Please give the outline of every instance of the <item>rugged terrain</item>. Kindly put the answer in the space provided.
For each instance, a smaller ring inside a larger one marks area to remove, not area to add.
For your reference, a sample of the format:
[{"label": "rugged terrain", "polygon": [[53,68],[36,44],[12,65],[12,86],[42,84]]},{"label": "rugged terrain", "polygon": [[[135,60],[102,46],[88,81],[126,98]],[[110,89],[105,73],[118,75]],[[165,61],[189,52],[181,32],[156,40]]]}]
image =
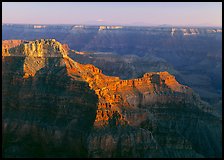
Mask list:
[{"label": "rugged terrain", "polygon": [[[175,76],[179,82],[190,87],[199,94],[201,98],[215,107],[218,115],[221,117],[222,91],[222,27],[186,27],[182,26],[164,27],[159,26],[151,27],[119,26],[96,26],[74,25],[36,25],[2,24],[2,40],[13,39],[32,40],[44,38],[55,38],[61,42],[67,44],[73,52],[70,51],[69,56],[75,61],[86,64],[92,64],[102,70],[104,74],[112,76],[117,76],[123,79],[131,79],[141,77],[147,72],[160,72],[167,71]],[[82,55],[80,53],[94,53],[92,54]]]},{"label": "rugged terrain", "polygon": [[84,54],[79,54],[70,52],[69,56],[76,61],[85,64],[92,64],[101,69],[102,69],[103,73],[108,75],[121,77],[123,79],[138,78],[143,76],[147,72],[156,72],[167,71],[175,76],[177,80],[183,84],[187,85],[194,89],[200,96],[204,100],[209,103],[216,108],[217,113],[221,118],[222,102],[222,96],[221,79],[222,71],[221,73],[222,60],[218,58],[206,57],[202,60],[198,59],[194,64],[185,64],[190,62],[189,57],[182,58],[187,60],[181,64],[185,67],[175,66],[165,60],[154,55],[147,55],[143,57],[140,57],[136,55],[127,55],[121,56],[117,54],[110,53],[104,52],[99,52]]},{"label": "rugged terrain", "polygon": [[6,157],[221,157],[221,129],[221,119],[215,116],[213,109],[209,104],[201,100],[199,96],[190,88],[177,82],[174,76],[166,72],[153,72],[145,73],[141,78],[126,80],[121,79],[118,77],[104,75],[100,69],[90,64],[81,64],[71,59],[68,55],[66,47],[54,39],[43,39],[32,41],[3,41],[2,60],[3,90],[2,88],[3,118],[3,156]]}]

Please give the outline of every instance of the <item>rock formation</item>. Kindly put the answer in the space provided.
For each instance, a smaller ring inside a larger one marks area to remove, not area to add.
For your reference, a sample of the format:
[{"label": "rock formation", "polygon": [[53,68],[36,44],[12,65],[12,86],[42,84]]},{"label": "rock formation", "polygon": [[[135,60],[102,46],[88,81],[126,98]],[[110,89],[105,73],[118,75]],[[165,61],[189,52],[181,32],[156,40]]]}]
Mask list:
[{"label": "rock formation", "polygon": [[123,80],[118,77],[107,76],[103,74],[101,70],[94,66],[89,64],[84,65],[74,61],[67,55],[67,52],[60,43],[53,39],[40,39],[42,40],[24,42],[17,46],[13,45],[8,47],[9,56],[3,55],[3,95],[2,99],[3,103],[3,153],[4,157],[189,157],[221,157],[221,125],[220,121],[217,117],[213,116],[213,112],[209,105],[200,100],[200,97],[194,93],[192,89],[177,82],[174,77],[167,72],[155,72],[145,73],[142,78],[127,80]]},{"label": "rock formation", "polygon": [[[218,103],[222,98],[222,27],[212,27],[164,26],[139,27],[135,26],[123,26],[121,30],[118,28],[122,26],[107,26],[71,25],[43,25],[46,27],[35,28],[36,24],[30,24],[26,25],[22,24],[2,24],[2,40],[13,39],[34,40],[44,38],[51,38],[53,37],[59,41],[68,44],[71,50],[79,51],[79,53],[94,52],[110,52],[115,54],[118,59],[115,59],[109,55],[106,55],[103,59],[100,54],[99,57],[91,56],[89,59],[84,56],[83,61],[74,60],[81,63],[89,63],[103,70],[106,75],[118,76],[123,79],[130,79],[137,78],[147,72],[156,72],[167,71],[176,76],[177,80],[182,84],[185,84],[190,87],[199,94],[201,98],[212,105]],[[126,64],[126,55],[136,56],[139,59]],[[169,68],[171,67],[178,72],[173,72]],[[154,60],[150,57],[155,57],[160,60]],[[70,57],[75,54],[74,52],[71,52]],[[113,61],[117,62],[110,62],[110,58]],[[100,28],[104,29],[99,31]]]},{"label": "rock formation", "polygon": [[3,41],[2,42],[2,56],[4,57],[5,56],[9,56],[9,54],[8,49],[14,47],[18,46],[19,45],[25,41],[21,40],[5,40]]},{"label": "rock formation", "polygon": [[[2,69],[3,81],[2,97],[3,111],[3,157],[85,157],[88,153],[84,146],[90,130],[95,120],[97,97],[89,87],[87,83],[70,77],[67,73],[66,67],[63,58],[65,52],[59,43],[52,40],[41,40],[21,44],[15,48],[10,48],[9,52],[11,56],[4,56]],[[51,49],[51,53],[47,52]],[[27,49],[22,51],[25,47]]]},{"label": "rock formation", "polygon": [[13,47],[9,49],[9,52],[12,53],[11,56],[17,56],[42,57],[62,57],[67,55],[65,50],[61,44],[54,39],[45,39],[47,40],[42,39],[41,40],[31,41],[32,42],[26,41],[26,42],[22,44],[17,47]]}]

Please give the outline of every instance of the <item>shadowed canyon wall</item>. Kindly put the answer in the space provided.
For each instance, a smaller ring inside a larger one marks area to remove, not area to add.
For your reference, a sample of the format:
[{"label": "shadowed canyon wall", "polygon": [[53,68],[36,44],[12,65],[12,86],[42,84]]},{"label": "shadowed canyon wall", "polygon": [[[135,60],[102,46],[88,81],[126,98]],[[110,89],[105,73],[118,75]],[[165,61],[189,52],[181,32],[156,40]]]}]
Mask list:
[{"label": "shadowed canyon wall", "polygon": [[3,156],[6,157],[221,157],[221,140],[222,138],[221,119],[215,116],[213,109],[210,105],[200,99],[200,97],[190,88],[177,82],[174,76],[166,72],[153,72],[145,73],[141,78],[128,80],[123,80],[118,77],[104,75],[101,70],[90,64],[83,65],[73,60],[67,55],[67,51],[60,43],[53,39],[41,39],[43,40],[28,41],[13,45],[5,45],[2,62],[3,87],[2,91],[3,115]]}]

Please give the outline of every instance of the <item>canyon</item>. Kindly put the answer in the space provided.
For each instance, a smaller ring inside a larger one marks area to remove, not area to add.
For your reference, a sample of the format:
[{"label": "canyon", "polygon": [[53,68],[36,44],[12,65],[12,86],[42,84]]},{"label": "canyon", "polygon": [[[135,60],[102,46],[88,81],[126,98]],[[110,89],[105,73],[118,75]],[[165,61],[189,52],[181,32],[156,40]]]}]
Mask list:
[{"label": "canyon", "polygon": [[11,39],[18,40],[34,40],[43,38],[48,39],[54,38],[63,44],[68,45],[67,49],[69,57],[78,62],[84,64],[92,64],[102,70],[104,74],[119,77],[123,79],[133,79],[141,77],[147,72],[162,72],[167,71],[173,75],[180,83],[188,86],[198,93],[203,100],[207,102],[215,108],[218,116],[221,117],[222,91],[222,27],[170,26],[165,27],[159,26],[146,27],[130,26],[112,26],[104,25],[100,26],[76,25],[57,25],[9,24],[2,24],[2,39],[7,40]]},{"label": "canyon", "polygon": [[[82,64],[76,61],[75,57],[72,58],[72,54],[70,45],[60,43],[55,39],[42,39],[38,40],[2,40],[2,76],[3,83],[2,94],[2,100],[3,108],[2,112],[3,120],[3,157],[10,157],[129,157],[162,158],[166,157],[173,158],[184,157],[188,158],[197,157],[221,157],[222,151],[222,125],[221,127],[222,119],[216,113],[213,107],[208,103],[202,100],[199,94],[186,85],[182,85],[177,81],[175,76],[166,71],[162,71],[146,72],[137,78],[127,79],[122,79],[117,76],[105,75],[104,71],[91,64]],[[47,29],[38,26],[33,29]],[[119,30],[124,28],[115,27],[114,30]],[[105,27],[101,32],[111,28]]]}]

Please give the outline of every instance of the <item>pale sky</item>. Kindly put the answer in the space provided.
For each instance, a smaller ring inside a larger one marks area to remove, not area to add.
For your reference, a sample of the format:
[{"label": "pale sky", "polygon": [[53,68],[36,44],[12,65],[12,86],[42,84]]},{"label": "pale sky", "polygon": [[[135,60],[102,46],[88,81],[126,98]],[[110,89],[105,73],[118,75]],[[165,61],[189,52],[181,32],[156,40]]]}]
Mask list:
[{"label": "pale sky", "polygon": [[165,24],[172,25],[209,26],[222,26],[222,2],[2,2],[2,23],[12,23],[35,24],[93,24],[138,25],[161,25]]}]

